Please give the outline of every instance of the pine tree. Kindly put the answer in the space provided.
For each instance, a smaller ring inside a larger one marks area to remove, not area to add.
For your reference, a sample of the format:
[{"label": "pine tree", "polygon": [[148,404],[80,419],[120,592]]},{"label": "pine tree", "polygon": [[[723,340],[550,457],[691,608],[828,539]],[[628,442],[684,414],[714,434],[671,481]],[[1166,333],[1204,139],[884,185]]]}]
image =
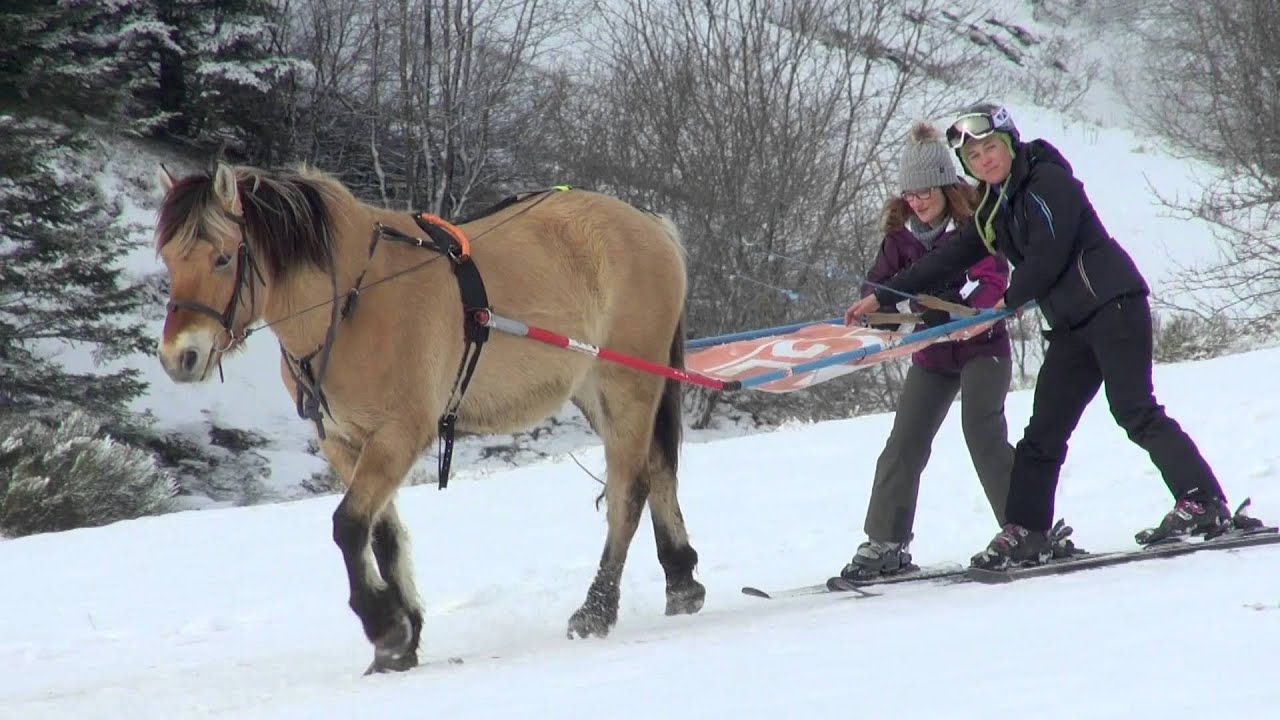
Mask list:
[{"label": "pine tree", "polygon": [[127,403],[146,389],[132,369],[103,374],[67,372],[51,353],[67,345],[92,348],[96,360],[107,360],[151,349],[136,318],[146,295],[126,283],[117,257],[129,247],[125,231],[113,223],[116,213],[90,179],[76,175],[65,163],[69,153],[83,150],[81,140],[70,129],[48,120],[0,114],[0,166],[6,169],[0,184],[0,412],[57,411],[69,404],[124,423]]},{"label": "pine tree", "polygon": [[159,110],[169,118],[166,129],[170,134],[217,146],[223,152],[255,163],[268,164],[283,160],[283,142],[288,118],[282,88],[305,64],[287,56],[279,40],[283,16],[274,3],[264,0],[155,0],[154,16],[167,30],[163,45],[156,47],[158,78],[152,97]]},{"label": "pine tree", "polygon": [[20,109],[29,114],[54,116],[68,120],[81,117],[122,118],[132,111],[131,94],[143,75],[139,58],[131,56],[133,49],[155,43],[155,34],[162,30],[137,0],[13,0],[0,11],[0,97],[7,98],[0,111]]},{"label": "pine tree", "polygon": [[73,122],[81,117],[104,119],[139,135],[159,132],[213,149],[223,149],[254,162],[279,162],[289,113],[282,88],[305,65],[287,56],[280,44],[283,15],[270,0],[8,0],[0,10],[0,112],[16,108]]}]

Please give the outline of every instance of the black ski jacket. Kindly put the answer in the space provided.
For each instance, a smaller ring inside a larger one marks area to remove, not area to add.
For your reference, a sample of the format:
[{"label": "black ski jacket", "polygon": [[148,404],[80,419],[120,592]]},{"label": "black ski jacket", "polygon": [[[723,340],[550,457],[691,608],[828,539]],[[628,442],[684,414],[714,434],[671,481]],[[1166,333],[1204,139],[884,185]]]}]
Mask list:
[{"label": "black ski jacket", "polygon": [[[1007,191],[994,219],[994,251],[1006,257],[1015,269],[1004,297],[1007,308],[1016,309],[1034,299],[1052,328],[1075,328],[1085,323],[1102,305],[1121,296],[1149,293],[1148,286],[1129,255],[1106,231],[1070,166],[1057,149],[1042,139],[1019,145],[1007,183]],[[903,299],[898,293],[912,295],[959,275],[990,252],[978,233],[977,223],[987,218],[990,207],[983,207],[952,242],[942,245],[882,285],[899,292],[879,288],[875,293],[882,305],[892,305]],[[994,203],[1000,189],[992,186],[987,205]],[[980,194],[988,189],[980,186]]]}]

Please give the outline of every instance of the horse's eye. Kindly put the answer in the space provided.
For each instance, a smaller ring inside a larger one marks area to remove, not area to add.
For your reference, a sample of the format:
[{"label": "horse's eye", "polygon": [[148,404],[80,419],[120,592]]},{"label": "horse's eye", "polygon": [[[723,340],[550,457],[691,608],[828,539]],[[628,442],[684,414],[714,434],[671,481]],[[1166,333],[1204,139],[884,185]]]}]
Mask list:
[{"label": "horse's eye", "polygon": [[220,269],[228,266],[231,261],[231,257],[227,255],[221,255],[216,258],[214,263],[215,267]]}]

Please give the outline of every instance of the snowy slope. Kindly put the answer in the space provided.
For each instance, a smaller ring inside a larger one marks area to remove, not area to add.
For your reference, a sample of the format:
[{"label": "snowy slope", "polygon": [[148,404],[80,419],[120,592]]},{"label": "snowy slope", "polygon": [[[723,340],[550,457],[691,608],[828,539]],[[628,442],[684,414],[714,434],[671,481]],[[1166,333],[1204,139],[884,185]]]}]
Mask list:
[{"label": "snowy slope", "polygon": [[[683,505],[709,594],[700,616],[663,618],[663,582],[647,521],[640,527],[624,581],[620,624],[607,640],[566,641],[563,624],[582,599],[602,543],[604,517],[592,508],[597,485],[569,461],[551,462],[475,479],[459,476],[444,493],[422,486],[401,491],[400,507],[415,541],[415,563],[428,614],[422,657],[429,665],[403,675],[362,678],[370,654],[347,601],[340,555],[328,537],[336,496],[267,506],[180,513],[91,529],[0,542],[6,582],[0,609],[0,717],[4,720],[118,718],[348,718],[353,717],[560,718],[572,711],[604,718],[779,718],[838,712],[856,717],[981,718],[1016,715],[1050,718],[1198,717],[1224,709],[1248,717],[1280,717],[1274,658],[1280,635],[1280,547],[1201,555],[995,587],[889,587],[884,597],[858,601],[845,597],[765,602],[740,595],[740,585],[785,586],[821,579],[844,564],[858,541],[872,468],[892,418],[884,414],[686,446],[682,462]],[[1252,494],[1257,516],[1280,520],[1279,349],[1157,369],[1157,395],[1197,441],[1236,500]],[[1058,507],[1086,549],[1131,548],[1133,531],[1158,519],[1171,501],[1143,453],[1129,443],[1099,401],[1080,424],[1063,477]],[[963,561],[994,532],[953,411],[941,433],[924,480],[914,549],[920,562]],[[1018,436],[1030,409],[1028,392],[1009,397],[1010,432]],[[598,449],[580,454],[588,469],[601,469]]]}]

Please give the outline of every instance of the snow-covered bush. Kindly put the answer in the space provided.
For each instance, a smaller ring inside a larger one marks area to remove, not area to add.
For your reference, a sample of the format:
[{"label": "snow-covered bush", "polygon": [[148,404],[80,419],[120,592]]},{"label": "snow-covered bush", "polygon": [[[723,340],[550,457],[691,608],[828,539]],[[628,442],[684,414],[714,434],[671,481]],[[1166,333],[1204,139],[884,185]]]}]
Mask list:
[{"label": "snow-covered bush", "polygon": [[172,479],[146,451],[120,443],[104,434],[98,421],[80,411],[72,411],[61,423],[51,426],[35,418],[11,416],[0,421],[0,535],[12,537],[105,524],[165,511],[177,490]]},{"label": "snow-covered bush", "polygon": [[1232,351],[1232,344],[1239,334],[1236,328],[1226,319],[1218,315],[1205,317],[1185,312],[1153,318],[1153,354],[1155,363],[1168,363],[1207,359],[1227,354]]}]

